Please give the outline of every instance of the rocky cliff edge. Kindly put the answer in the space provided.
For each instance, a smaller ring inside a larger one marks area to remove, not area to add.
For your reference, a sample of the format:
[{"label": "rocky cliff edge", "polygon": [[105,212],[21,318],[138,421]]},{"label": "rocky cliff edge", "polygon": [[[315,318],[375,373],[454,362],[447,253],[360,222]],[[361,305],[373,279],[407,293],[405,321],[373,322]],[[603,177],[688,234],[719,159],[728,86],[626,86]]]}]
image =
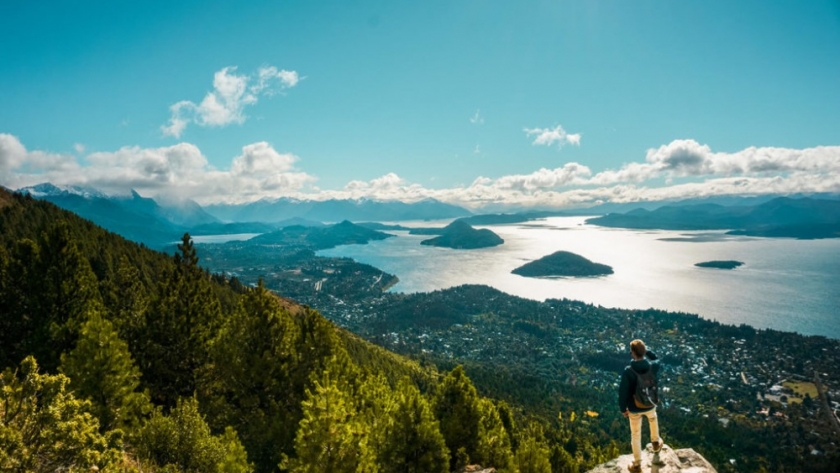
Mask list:
[{"label": "rocky cliff edge", "polygon": [[[673,450],[666,444],[657,455],[653,453],[652,447],[649,443],[642,453],[642,471],[654,473],[718,473],[715,469],[703,456],[691,449],[685,449]],[[586,473],[626,473],[633,460],[632,454],[624,455],[598,466]]]}]

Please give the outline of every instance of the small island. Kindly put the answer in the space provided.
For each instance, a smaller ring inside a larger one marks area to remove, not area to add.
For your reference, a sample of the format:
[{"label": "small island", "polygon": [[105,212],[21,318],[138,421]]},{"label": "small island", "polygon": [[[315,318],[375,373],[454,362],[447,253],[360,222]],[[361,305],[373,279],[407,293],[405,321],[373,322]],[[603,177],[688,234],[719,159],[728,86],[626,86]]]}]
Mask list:
[{"label": "small island", "polygon": [[513,270],[513,274],[529,277],[587,277],[608,275],[614,272],[610,266],[593,262],[582,256],[566,251],[558,251],[552,254],[530,262]]},{"label": "small island", "polygon": [[443,228],[439,236],[429,239],[421,241],[422,245],[452,248],[455,249],[476,249],[497,246],[503,244],[504,240],[489,229],[475,229],[464,221],[460,220],[456,220]]},{"label": "small island", "polygon": [[744,263],[739,261],[729,260],[718,260],[714,261],[710,261],[697,263],[694,265],[698,267],[707,268],[722,269],[731,270],[743,265]]}]

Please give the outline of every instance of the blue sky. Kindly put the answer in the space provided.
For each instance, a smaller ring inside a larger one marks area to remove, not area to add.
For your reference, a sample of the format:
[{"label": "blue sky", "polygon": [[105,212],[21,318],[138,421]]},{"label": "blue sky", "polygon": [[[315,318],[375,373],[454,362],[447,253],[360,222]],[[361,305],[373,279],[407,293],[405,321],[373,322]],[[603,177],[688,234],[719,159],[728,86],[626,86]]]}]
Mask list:
[{"label": "blue sky", "polygon": [[396,2],[341,1],[32,2],[13,0],[0,3],[0,185],[17,188],[45,181],[63,185],[86,185],[117,193],[136,188],[142,195],[188,197],[204,203],[286,196],[305,198],[354,197],[411,200],[432,197],[474,208],[515,206],[568,207],[595,203],[730,194],[840,192],[840,1],[619,1],[450,1]]}]

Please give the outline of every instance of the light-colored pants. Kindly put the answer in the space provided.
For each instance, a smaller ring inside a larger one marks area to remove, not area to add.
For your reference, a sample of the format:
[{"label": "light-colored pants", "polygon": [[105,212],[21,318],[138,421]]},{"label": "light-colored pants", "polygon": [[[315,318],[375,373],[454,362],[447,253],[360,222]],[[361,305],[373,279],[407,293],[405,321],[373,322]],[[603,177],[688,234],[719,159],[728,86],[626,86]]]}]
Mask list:
[{"label": "light-colored pants", "polygon": [[641,446],[642,424],[642,417],[647,417],[650,429],[651,442],[660,441],[659,435],[658,420],[655,407],[648,411],[636,413],[630,412],[629,418],[631,433],[631,445],[635,461],[637,464],[641,462]]}]

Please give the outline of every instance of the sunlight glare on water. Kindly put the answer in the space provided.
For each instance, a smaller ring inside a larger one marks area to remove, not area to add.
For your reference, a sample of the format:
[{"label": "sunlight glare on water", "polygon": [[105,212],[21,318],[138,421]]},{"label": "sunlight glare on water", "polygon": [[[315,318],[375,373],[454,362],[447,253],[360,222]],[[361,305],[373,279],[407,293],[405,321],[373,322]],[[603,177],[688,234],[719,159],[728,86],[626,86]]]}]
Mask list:
[{"label": "sunlight glare on water", "polygon": [[[401,281],[390,291],[407,293],[424,292],[466,284],[485,284],[511,294],[532,299],[567,298],[609,307],[636,309],[652,308],[693,313],[729,324],[738,324],[840,338],[840,316],[840,239],[805,240],[735,237],[716,232],[643,231],[603,228],[584,224],[585,217],[555,217],[517,225],[480,226],[493,230],[506,241],[502,246],[475,250],[457,250],[419,245],[421,240],[431,238],[393,231],[398,237],[363,245],[348,245],[320,252],[320,256],[346,256],[396,275]],[[527,278],[509,273],[516,267],[560,250],[569,251],[614,268],[614,275],[594,278]],[[733,271],[694,267],[695,263],[711,260],[738,260],[746,264]],[[446,222],[414,222],[405,226],[443,226]]]}]

